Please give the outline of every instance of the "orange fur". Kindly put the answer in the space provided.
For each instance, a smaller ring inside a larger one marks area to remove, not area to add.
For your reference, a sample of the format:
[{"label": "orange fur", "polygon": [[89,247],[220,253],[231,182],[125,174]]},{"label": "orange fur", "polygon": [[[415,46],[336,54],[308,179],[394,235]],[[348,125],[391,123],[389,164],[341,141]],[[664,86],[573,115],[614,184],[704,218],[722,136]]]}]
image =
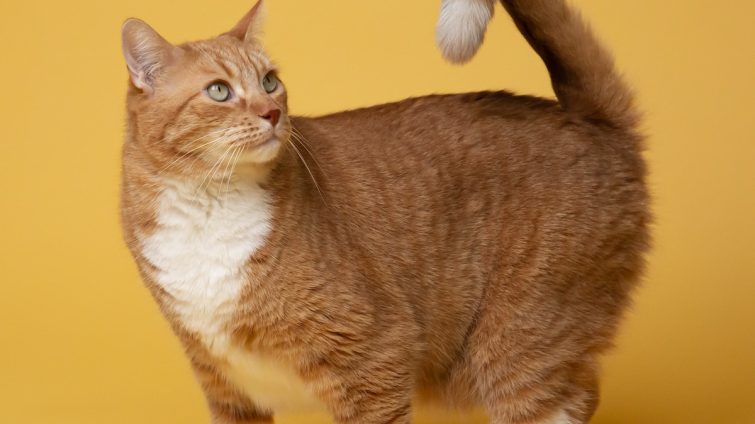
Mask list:
[{"label": "orange fur", "polygon": [[[274,358],[294,372],[329,409],[337,423],[409,423],[412,397],[418,393],[458,406],[483,405],[494,423],[587,423],[598,403],[597,356],[609,347],[641,271],[648,242],[648,195],[631,94],[614,71],[611,59],[572,10],[561,0],[503,0],[503,4],[550,71],[559,102],[499,92],[424,97],[317,118],[289,117],[284,86],[269,95],[255,83],[274,68],[251,34],[256,8],[231,31],[215,39],[172,47],[143,23],[129,20],[124,27],[124,44],[132,80],[128,95],[128,129],[123,151],[122,218],[125,238],[146,283],[184,345],[205,393],[215,423],[271,422],[273,412],[247,395],[227,374],[228,357],[194,331],[177,311],[179,301],[157,281],[162,264],[149,261],[144,241],[167,224],[158,219],[158,205],[167,181],[190,181],[222,209],[227,202],[223,188],[241,181],[260,186],[271,198],[270,231],[244,267],[246,281],[231,311],[217,317],[232,346]],[[203,93],[204,86],[220,78],[244,93],[226,104],[211,101]],[[281,110],[280,122],[271,131],[264,125],[265,113],[274,107]],[[236,156],[222,156],[232,148]]]}]

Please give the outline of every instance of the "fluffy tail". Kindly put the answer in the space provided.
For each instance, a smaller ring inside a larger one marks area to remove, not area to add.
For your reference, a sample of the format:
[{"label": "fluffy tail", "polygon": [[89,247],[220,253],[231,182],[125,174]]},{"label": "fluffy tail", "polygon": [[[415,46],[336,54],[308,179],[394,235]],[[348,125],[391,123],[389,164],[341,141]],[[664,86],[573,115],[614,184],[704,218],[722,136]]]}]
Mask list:
[{"label": "fluffy tail", "polygon": [[[588,119],[627,129],[633,128],[639,119],[633,104],[633,97],[631,91],[616,72],[612,57],[597,40],[577,12],[570,8],[564,0],[500,0],[520,31],[546,64],[556,96],[564,109]],[[437,41],[445,58],[454,63],[462,63],[472,58],[482,43],[487,25],[493,13],[494,0],[443,0],[437,30]]]}]

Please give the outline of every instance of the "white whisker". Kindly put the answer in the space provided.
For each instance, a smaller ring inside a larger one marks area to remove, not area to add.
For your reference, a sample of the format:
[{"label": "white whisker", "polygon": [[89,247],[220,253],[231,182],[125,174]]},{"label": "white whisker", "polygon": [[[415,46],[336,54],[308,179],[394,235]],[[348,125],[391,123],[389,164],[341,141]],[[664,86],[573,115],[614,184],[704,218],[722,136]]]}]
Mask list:
[{"label": "white whisker", "polygon": [[[235,131],[231,131],[230,129],[224,129],[217,132],[228,131],[230,131],[230,133],[221,134],[221,136],[193,148],[187,151],[182,153],[182,154],[160,170],[159,173],[162,173],[166,171],[171,167],[176,166],[180,163],[185,163],[184,159],[188,160],[187,156],[196,151],[207,146],[214,144],[230,136],[234,136],[243,131],[244,130],[239,129]],[[190,144],[195,142],[203,137],[201,137],[187,144]],[[218,133],[216,132],[211,132],[206,135]]]},{"label": "white whisker", "polygon": [[231,160],[232,164],[231,168],[226,184],[226,188],[225,192],[226,200],[231,189],[230,187],[232,178],[238,161],[241,156],[243,152],[244,148],[243,146],[237,148],[232,155]]},{"label": "white whisker", "polygon": [[235,145],[231,144],[227,148],[219,158],[213,165],[205,175],[205,176],[200,183],[195,192],[195,200],[198,193],[202,191],[206,181],[208,188],[210,183],[211,184],[213,179],[216,172],[221,166],[222,162],[226,155]]},{"label": "white whisker", "polygon": [[310,157],[312,158],[316,165],[323,175],[327,178],[323,171],[322,167],[314,154],[311,149],[310,149],[306,140],[302,135],[298,133],[296,129],[292,126],[292,130],[291,135],[293,140],[298,142],[300,146],[301,146],[308,152]]},{"label": "white whisker", "polygon": [[327,205],[327,202],[317,182],[315,177],[310,168],[303,157],[300,152],[292,142],[290,145],[294,150],[306,169],[320,196],[324,203]]}]

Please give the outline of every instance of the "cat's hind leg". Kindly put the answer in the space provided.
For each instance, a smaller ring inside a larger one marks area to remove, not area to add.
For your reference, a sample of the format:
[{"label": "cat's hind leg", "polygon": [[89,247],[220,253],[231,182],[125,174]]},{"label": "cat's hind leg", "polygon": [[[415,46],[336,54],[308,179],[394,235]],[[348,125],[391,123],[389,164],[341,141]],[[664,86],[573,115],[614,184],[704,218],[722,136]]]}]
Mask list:
[{"label": "cat's hind leg", "polygon": [[598,405],[598,366],[596,358],[607,346],[607,334],[612,327],[599,320],[590,320],[578,314],[552,294],[532,299],[514,290],[510,283],[489,287],[488,300],[483,305],[475,325],[470,331],[463,351],[450,372],[449,390],[457,392],[457,397],[468,395],[471,401],[485,408],[493,424],[582,424],[588,422]]},{"label": "cat's hind leg", "polygon": [[597,366],[591,354],[586,353],[580,358],[574,358],[572,354],[560,354],[564,352],[557,346],[550,346],[543,348],[533,348],[527,352],[523,351],[517,354],[489,343],[486,348],[478,346],[470,365],[472,375],[476,375],[475,382],[475,389],[493,424],[586,424],[594,413],[599,400]]},{"label": "cat's hind leg", "polygon": [[330,365],[323,366],[313,373],[319,374],[314,385],[329,408],[335,423],[340,424],[410,424],[413,381],[409,360],[383,355],[379,352],[363,359],[360,364],[350,364],[347,369]]},{"label": "cat's hind leg", "polygon": [[502,375],[500,379],[487,379],[486,384],[477,386],[492,424],[587,424],[593,415],[598,403],[597,380],[593,371],[584,369],[581,365],[566,365],[539,372],[515,372],[508,375]]}]

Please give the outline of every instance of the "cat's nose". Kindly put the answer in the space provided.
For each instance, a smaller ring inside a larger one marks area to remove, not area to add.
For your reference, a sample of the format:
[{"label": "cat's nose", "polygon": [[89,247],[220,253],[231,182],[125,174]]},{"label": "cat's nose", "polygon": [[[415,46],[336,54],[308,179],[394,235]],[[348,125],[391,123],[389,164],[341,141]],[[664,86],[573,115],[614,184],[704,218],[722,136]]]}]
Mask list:
[{"label": "cat's nose", "polygon": [[259,115],[262,119],[264,119],[268,121],[272,124],[273,127],[275,127],[279,120],[281,113],[282,112],[278,109],[272,109],[267,112],[263,114]]}]

